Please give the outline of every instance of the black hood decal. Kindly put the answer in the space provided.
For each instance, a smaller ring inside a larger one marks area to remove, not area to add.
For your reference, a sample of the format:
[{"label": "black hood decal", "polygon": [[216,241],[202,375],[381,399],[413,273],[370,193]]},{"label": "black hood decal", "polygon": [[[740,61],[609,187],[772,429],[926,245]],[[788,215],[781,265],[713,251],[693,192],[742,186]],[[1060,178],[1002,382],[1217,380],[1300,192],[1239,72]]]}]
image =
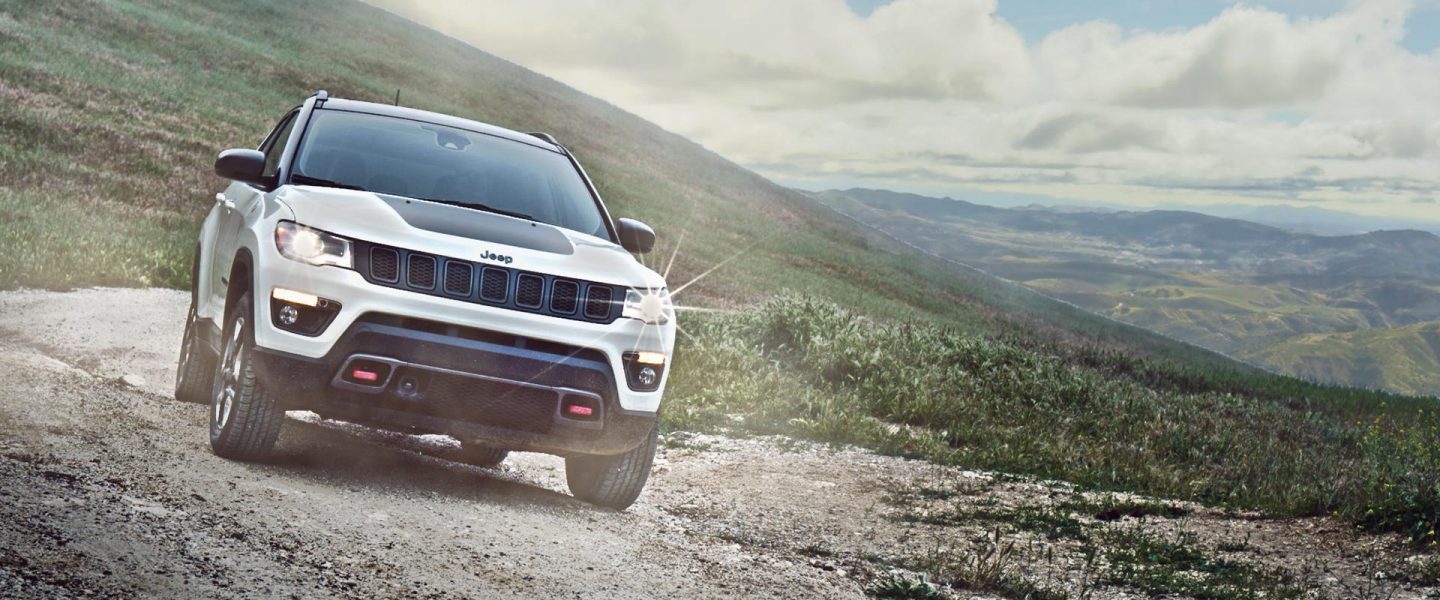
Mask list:
[{"label": "black hood decal", "polygon": [[481,211],[381,194],[375,194],[412,227],[454,236],[557,254],[569,255],[574,253],[574,246],[565,234],[551,226]]}]

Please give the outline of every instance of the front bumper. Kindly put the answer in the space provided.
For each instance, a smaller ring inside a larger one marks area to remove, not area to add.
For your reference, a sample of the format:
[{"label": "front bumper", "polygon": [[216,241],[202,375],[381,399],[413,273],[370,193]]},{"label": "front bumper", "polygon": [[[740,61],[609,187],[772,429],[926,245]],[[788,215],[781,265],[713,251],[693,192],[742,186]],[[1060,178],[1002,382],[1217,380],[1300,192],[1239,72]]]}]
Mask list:
[{"label": "front bumper", "polygon": [[[371,284],[355,271],[336,267],[315,267],[281,257],[273,243],[258,245],[257,263],[268,266],[255,271],[256,348],[299,359],[319,359],[332,356],[341,340],[365,314],[390,314],[410,316],[436,322],[476,328],[548,342],[576,346],[597,351],[612,373],[624,373],[624,357],[628,352],[649,351],[672,354],[675,324],[647,325],[635,319],[620,318],[611,323],[586,322],[483,305]],[[303,292],[338,302],[342,308],[321,334],[306,337],[272,326],[270,295],[276,287]],[[670,369],[664,369],[655,391],[635,391],[621,381],[614,392],[614,401],[627,412],[657,413]],[[408,361],[409,356],[393,356]]]},{"label": "front bumper", "polygon": [[[427,433],[442,433],[496,447],[561,455],[622,453],[636,447],[656,424],[656,412],[628,410],[621,405],[619,393],[624,385],[602,351],[539,343],[520,337],[371,312],[354,318],[321,357],[306,357],[257,345],[254,363],[259,378],[287,410],[311,410],[329,417]],[[365,385],[343,380],[356,358],[381,362],[388,367],[384,380]],[[577,399],[592,400],[598,414],[576,419],[562,412],[563,403]]]}]

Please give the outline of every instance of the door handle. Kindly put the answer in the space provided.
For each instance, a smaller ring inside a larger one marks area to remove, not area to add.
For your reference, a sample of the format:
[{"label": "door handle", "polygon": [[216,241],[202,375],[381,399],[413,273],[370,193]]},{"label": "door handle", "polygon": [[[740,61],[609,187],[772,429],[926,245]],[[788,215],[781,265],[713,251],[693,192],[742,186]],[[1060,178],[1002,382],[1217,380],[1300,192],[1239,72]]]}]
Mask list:
[{"label": "door handle", "polygon": [[235,203],[227,198],[225,196],[223,193],[217,193],[215,196],[215,201],[220,204],[227,209],[235,209]]}]

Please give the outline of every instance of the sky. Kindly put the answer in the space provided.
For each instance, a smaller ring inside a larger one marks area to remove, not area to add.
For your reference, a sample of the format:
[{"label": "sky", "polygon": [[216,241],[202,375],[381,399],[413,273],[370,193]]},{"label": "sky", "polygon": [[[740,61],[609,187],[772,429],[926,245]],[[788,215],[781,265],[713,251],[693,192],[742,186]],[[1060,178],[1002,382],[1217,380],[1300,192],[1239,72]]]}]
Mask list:
[{"label": "sky", "polygon": [[1225,204],[1309,206],[1381,216],[1440,219],[1440,0],[1122,0],[1101,3],[1066,0],[593,0],[367,0],[613,103],[785,185],[807,189],[870,187],[941,196],[1178,208]]}]

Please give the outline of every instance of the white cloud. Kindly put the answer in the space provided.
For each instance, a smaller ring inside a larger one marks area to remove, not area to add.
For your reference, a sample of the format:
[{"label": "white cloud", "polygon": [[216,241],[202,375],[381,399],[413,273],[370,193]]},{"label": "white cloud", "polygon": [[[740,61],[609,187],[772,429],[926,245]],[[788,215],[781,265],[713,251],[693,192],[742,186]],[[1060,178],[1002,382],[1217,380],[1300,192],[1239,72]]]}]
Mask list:
[{"label": "white cloud", "polygon": [[1413,7],[1403,0],[1360,0],[1330,17],[1298,19],[1260,8],[1238,5],[1191,29],[1131,32],[1098,20],[1061,29],[1029,48],[1015,29],[994,15],[995,0],[897,0],[862,19],[838,0],[732,1],[598,0],[501,1],[435,0],[369,0],[384,7],[601,97],[785,182],[816,186],[861,184],[929,192],[971,186],[1092,199],[1099,192],[1116,202],[1257,201],[1283,196],[1374,213],[1401,214],[1438,209],[1414,199],[1440,196],[1440,52],[1420,56],[1403,50],[1404,20]]},{"label": "white cloud", "polygon": [[1400,28],[1409,5],[1397,2],[1369,2],[1330,18],[1294,21],[1279,13],[1236,5],[1209,22],[1193,29],[1175,32],[1127,34],[1111,23],[1097,22],[1081,24],[1052,33],[1035,51],[1064,98],[1162,108],[1248,108],[1291,105],[1322,100],[1331,88],[1341,83],[1353,61],[1363,61],[1381,51],[1398,47],[1404,31]]},{"label": "white cloud", "polygon": [[865,19],[850,12],[840,0],[788,0],[784,2],[661,2],[645,0],[542,2],[439,0],[375,0],[377,4],[532,68],[590,79],[621,79],[630,93],[649,101],[715,97],[752,106],[788,106],[841,103],[877,98],[985,98],[997,95],[1026,75],[1029,68],[1023,42],[1014,30],[991,17],[995,0],[909,0],[882,7]]}]

